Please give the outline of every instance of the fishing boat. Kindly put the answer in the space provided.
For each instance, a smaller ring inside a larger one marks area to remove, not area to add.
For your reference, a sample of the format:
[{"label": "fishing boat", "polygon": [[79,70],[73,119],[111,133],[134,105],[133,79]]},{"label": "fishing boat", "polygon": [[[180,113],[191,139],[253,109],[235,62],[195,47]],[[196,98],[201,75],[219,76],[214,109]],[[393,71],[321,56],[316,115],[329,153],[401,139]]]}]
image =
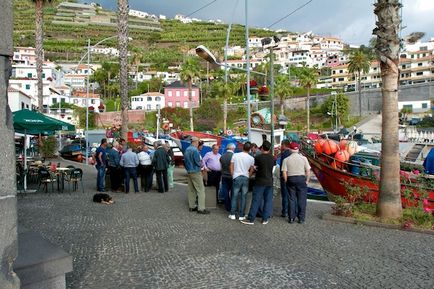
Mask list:
[{"label": "fishing boat", "polygon": [[59,152],[61,157],[72,161],[80,162],[84,159],[82,151],[82,148],[80,143],[71,143],[73,144],[68,144],[63,147]]},{"label": "fishing boat", "polygon": [[[352,160],[344,161],[324,152],[318,152],[315,148],[315,143],[310,141],[301,141],[301,153],[306,156],[311,166],[313,172],[330,200],[334,200],[336,196],[345,196],[349,187],[359,187],[366,190],[365,201],[374,203],[378,201],[380,170],[379,153],[364,153],[353,155]],[[427,191],[427,200],[424,204],[425,208],[434,209],[434,178],[428,175],[417,175],[410,171],[401,170],[402,179],[401,184],[402,193],[409,189],[417,198],[419,190],[423,189]],[[403,196],[401,197],[403,206],[411,205],[412,201],[408,200]],[[425,182],[421,183],[422,179]]]}]

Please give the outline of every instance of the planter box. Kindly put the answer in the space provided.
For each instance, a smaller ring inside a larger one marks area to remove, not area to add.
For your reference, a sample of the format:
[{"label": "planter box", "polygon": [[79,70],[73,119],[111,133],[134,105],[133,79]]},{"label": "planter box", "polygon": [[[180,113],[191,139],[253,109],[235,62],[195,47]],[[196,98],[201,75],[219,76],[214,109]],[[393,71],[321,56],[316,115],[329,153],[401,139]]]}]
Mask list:
[{"label": "planter box", "polygon": [[360,224],[368,226],[378,227],[382,228],[400,230],[414,232],[427,234],[434,235],[434,230],[429,230],[417,228],[404,228],[400,225],[390,224],[367,220],[358,220],[354,218],[350,217],[346,217],[334,215],[329,213],[327,213],[322,216],[323,221],[324,220],[333,221],[337,222],[346,223],[356,224]]}]

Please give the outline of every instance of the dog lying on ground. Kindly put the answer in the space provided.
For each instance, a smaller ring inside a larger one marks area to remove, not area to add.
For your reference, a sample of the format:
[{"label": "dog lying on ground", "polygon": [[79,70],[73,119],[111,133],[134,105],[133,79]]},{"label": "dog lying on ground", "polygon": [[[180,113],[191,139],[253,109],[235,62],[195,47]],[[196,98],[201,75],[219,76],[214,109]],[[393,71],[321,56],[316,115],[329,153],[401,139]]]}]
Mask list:
[{"label": "dog lying on ground", "polygon": [[114,202],[111,196],[107,194],[103,193],[98,193],[93,196],[93,202],[102,203],[100,204],[105,204],[110,205],[108,204],[113,204]]}]

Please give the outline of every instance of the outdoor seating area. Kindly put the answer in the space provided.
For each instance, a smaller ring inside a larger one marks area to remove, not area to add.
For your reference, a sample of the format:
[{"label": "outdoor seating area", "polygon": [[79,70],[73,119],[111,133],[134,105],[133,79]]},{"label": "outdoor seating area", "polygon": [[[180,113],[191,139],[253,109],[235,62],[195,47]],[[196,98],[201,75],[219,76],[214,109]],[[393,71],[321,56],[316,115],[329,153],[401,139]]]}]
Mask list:
[{"label": "outdoor seating area", "polygon": [[16,172],[17,178],[17,188],[20,193],[33,192],[46,192],[44,193],[55,192],[62,193],[66,191],[69,192],[74,192],[80,190],[84,193],[83,178],[83,170],[70,165],[64,167],[59,163],[53,162],[31,161],[27,163],[27,169],[24,169],[22,162],[17,162],[17,167]]}]

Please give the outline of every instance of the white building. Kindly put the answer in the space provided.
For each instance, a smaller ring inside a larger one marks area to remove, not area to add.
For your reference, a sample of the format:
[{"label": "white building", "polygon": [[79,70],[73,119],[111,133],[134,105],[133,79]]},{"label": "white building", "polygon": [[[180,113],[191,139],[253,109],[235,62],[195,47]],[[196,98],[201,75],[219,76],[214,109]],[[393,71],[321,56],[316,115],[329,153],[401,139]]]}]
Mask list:
[{"label": "white building", "polygon": [[412,101],[399,101],[398,104],[398,109],[400,110],[404,108],[412,109],[410,110],[414,113],[426,112],[430,110],[431,109],[431,105],[430,100],[414,100]]},{"label": "white building", "polygon": [[[19,79],[15,78],[11,78],[9,81],[9,85],[13,88],[17,89],[28,95],[32,96],[32,104],[34,108],[38,107],[37,92],[37,79],[29,79],[23,78]],[[44,79],[43,84],[43,97],[47,97],[51,94],[49,89],[51,84],[52,83]]]},{"label": "white building", "polygon": [[256,37],[250,37],[248,41],[249,48],[261,48],[262,46],[262,41],[261,43],[262,38]]},{"label": "white building", "polygon": [[91,53],[94,54],[100,54],[114,56],[119,56],[119,52],[118,49],[111,47],[92,47],[91,49]]},{"label": "white building", "polygon": [[[36,65],[26,64],[13,64],[12,67],[12,78],[18,78],[37,79],[37,74]],[[45,62],[43,66],[42,80],[46,80],[51,81],[55,80],[54,63],[49,62]]]},{"label": "white building", "polygon": [[27,64],[27,65],[36,63],[36,59],[35,48],[31,47],[15,47],[15,50],[13,54],[13,59],[12,59],[14,63]]},{"label": "white building", "polygon": [[74,74],[66,73],[68,74],[64,74],[64,84],[69,86],[74,89],[82,89],[86,88],[86,83],[87,75],[81,74]]},{"label": "white building", "polygon": [[8,87],[8,103],[11,110],[13,112],[23,109],[28,109],[32,110],[36,108],[32,106],[32,97],[29,95],[13,87]]},{"label": "white building", "polygon": [[165,107],[165,98],[164,94],[157,92],[150,92],[136,96],[132,96],[131,99],[131,109],[136,110],[144,110],[149,111],[160,109]]}]

